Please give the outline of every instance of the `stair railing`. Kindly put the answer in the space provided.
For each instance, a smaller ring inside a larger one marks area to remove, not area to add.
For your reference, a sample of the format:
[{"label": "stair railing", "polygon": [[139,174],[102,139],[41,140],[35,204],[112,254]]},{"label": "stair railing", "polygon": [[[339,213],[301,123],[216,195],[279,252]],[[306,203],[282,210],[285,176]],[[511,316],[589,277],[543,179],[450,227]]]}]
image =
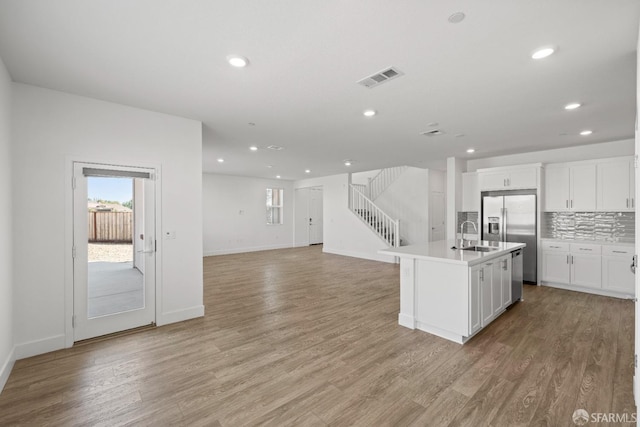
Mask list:
[{"label": "stair railing", "polygon": [[397,180],[400,175],[404,172],[407,166],[399,166],[395,167],[387,168],[381,170],[378,174],[369,180],[368,191],[364,191],[372,201],[376,200],[391,184]]},{"label": "stair railing", "polygon": [[350,183],[350,191],[349,206],[350,210],[372,229],[375,233],[392,247],[400,247],[400,228],[399,221],[392,218],[381,209],[356,186]]}]

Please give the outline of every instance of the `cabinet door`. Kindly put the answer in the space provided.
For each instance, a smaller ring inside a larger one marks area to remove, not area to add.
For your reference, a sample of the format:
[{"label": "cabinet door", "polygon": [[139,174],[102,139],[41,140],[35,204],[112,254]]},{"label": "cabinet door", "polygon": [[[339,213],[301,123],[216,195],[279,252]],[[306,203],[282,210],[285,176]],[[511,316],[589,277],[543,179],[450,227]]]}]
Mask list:
[{"label": "cabinet door", "polygon": [[469,302],[470,306],[469,310],[469,335],[471,335],[478,331],[482,327],[481,316],[481,274],[482,266],[477,266],[470,269],[470,282]]},{"label": "cabinet door", "polygon": [[542,280],[550,282],[566,284],[570,284],[570,253],[549,251],[543,251],[542,255],[543,259],[543,269]]},{"label": "cabinet door", "polygon": [[478,173],[463,173],[462,176],[463,189],[462,206],[462,211],[467,212],[480,212],[480,192],[478,178]]},{"label": "cabinet door", "polygon": [[635,162],[636,161],[632,160],[629,162],[630,178],[630,186],[629,184],[630,191],[629,196],[631,199],[631,208],[635,211],[636,206],[635,185],[636,173]]},{"label": "cabinet door", "polygon": [[567,210],[570,193],[569,188],[570,181],[569,168],[567,167],[555,167],[545,169],[545,202],[544,211],[558,211]]},{"label": "cabinet door", "polygon": [[598,199],[597,201],[598,209],[605,210],[627,210],[631,209],[631,193],[630,189],[631,181],[630,175],[631,175],[630,165],[628,160],[601,163],[597,165],[597,189]]},{"label": "cabinet door", "polygon": [[493,316],[497,316],[502,310],[502,268],[503,264],[502,258],[494,261],[491,267],[492,275],[491,273],[492,279],[491,285],[492,291],[492,308]]},{"label": "cabinet door", "polygon": [[530,189],[537,188],[537,168],[526,168],[524,169],[520,169],[514,170],[509,173],[507,184],[510,189]]},{"label": "cabinet door", "polygon": [[505,256],[503,261],[501,261],[502,267],[501,271],[502,279],[502,290],[501,307],[504,309],[510,305],[512,297],[511,294],[512,290],[511,286],[512,282],[512,260],[510,255],[506,257]]},{"label": "cabinet door", "polygon": [[507,174],[504,172],[483,172],[479,174],[480,188],[481,190],[502,189],[506,187]]},{"label": "cabinet door", "polygon": [[581,286],[596,288],[601,288],[602,279],[601,274],[602,270],[601,265],[601,255],[572,254],[570,255],[571,261],[571,284]]},{"label": "cabinet door", "polygon": [[494,316],[492,294],[492,277],[493,263],[485,263],[480,273],[481,275],[481,313],[482,325],[483,327],[490,323]]},{"label": "cabinet door", "polygon": [[596,164],[590,165],[575,166],[570,168],[570,176],[571,196],[569,206],[571,210],[578,211],[590,211],[596,209]]},{"label": "cabinet door", "polygon": [[608,256],[602,256],[602,288],[613,291],[622,292],[631,295],[635,295],[635,284],[634,275],[629,268],[632,262],[632,257]]}]

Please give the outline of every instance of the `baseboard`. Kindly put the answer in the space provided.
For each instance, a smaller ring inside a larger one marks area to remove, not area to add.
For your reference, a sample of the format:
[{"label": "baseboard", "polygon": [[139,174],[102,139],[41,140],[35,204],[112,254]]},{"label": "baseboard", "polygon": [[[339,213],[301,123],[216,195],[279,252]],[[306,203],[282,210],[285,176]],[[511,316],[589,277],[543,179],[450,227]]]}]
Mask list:
[{"label": "baseboard", "polygon": [[398,321],[399,325],[410,329],[415,329],[415,321],[414,317],[405,314],[399,313],[398,317]]},{"label": "baseboard", "polygon": [[22,359],[58,350],[65,348],[65,335],[58,335],[41,339],[15,345],[15,356],[16,360]]},{"label": "baseboard", "polygon": [[326,245],[323,249],[323,252],[332,254],[352,257],[390,263],[397,263],[395,257],[375,254],[361,252],[349,251],[339,249],[327,248]]},{"label": "baseboard", "polygon": [[190,307],[190,308],[163,313],[157,321],[157,325],[160,326],[192,319],[202,317],[204,316],[204,305],[198,305],[200,306]]},{"label": "baseboard", "polygon": [[268,250],[280,249],[293,248],[292,244],[281,244],[277,245],[272,245],[249,247],[228,249],[224,249],[209,251],[205,251],[203,255],[206,257],[211,256],[233,254],[251,252],[263,251]]},{"label": "baseboard", "polygon": [[14,346],[0,369],[0,394],[7,382],[14,365],[15,361],[15,346]]},{"label": "baseboard", "polygon": [[617,298],[624,299],[632,299],[636,298],[632,295],[601,289],[590,288],[577,286],[542,281],[540,285],[560,289],[578,292],[589,293],[597,295]]}]

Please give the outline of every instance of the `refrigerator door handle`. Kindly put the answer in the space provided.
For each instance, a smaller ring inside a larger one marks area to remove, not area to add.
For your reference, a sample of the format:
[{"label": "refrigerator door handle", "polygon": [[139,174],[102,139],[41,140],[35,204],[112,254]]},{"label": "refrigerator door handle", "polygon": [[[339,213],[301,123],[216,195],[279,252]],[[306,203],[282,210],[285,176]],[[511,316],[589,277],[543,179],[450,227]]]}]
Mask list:
[{"label": "refrigerator door handle", "polygon": [[500,218],[500,232],[499,239],[502,243],[506,241],[506,213],[507,209],[505,208],[501,208],[500,213],[501,213]]}]

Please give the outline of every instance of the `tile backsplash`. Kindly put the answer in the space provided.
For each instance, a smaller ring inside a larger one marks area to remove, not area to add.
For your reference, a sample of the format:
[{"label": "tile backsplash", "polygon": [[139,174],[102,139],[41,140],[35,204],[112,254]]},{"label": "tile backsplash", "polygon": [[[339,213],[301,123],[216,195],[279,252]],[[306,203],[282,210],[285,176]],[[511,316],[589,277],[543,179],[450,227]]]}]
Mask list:
[{"label": "tile backsplash", "polygon": [[542,216],[541,237],[546,238],[567,239],[601,241],[616,242],[635,242],[635,213],[631,212],[544,212]]},{"label": "tile backsplash", "polygon": [[[479,223],[478,212],[458,212],[457,219],[456,233],[459,233],[460,227],[463,222],[467,220],[471,221],[475,223],[479,231]],[[464,233],[477,234],[473,227],[469,224],[465,224]]]}]

